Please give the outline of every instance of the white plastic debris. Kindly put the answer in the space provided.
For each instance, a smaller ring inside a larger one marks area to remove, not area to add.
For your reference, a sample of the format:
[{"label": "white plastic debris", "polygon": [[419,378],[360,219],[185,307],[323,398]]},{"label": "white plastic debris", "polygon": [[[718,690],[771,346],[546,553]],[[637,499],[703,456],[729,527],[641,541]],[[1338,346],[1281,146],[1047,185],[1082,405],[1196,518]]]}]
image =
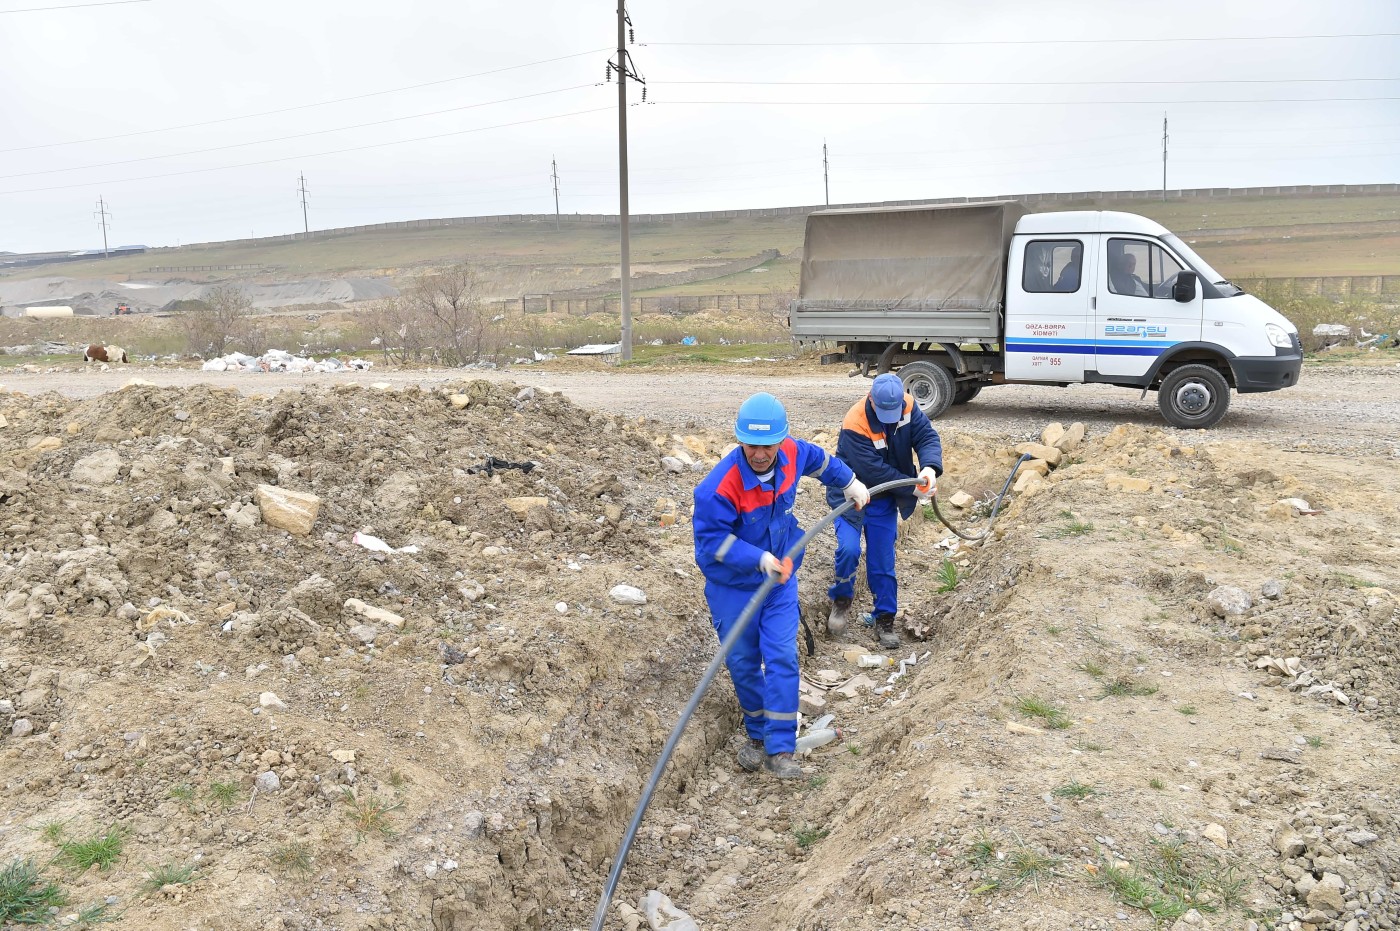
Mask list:
[{"label": "white plastic debris", "polygon": [[257,372],[283,372],[296,374],[317,373],[336,373],[348,371],[366,371],[372,367],[372,361],[355,358],[343,361],[335,357],[327,357],[319,361],[313,357],[296,356],[284,350],[272,349],[257,357],[235,352],[203,362],[202,371]]},{"label": "white plastic debris", "polygon": [[391,553],[417,553],[420,549],[417,545],[413,544],[398,548],[394,548],[378,537],[360,532],[356,532],[352,537],[353,543],[374,552]]},{"label": "white plastic debris", "polygon": [[699,926],[687,913],[677,908],[664,893],[653,889],[643,895],[639,904],[650,931],[699,931]]}]

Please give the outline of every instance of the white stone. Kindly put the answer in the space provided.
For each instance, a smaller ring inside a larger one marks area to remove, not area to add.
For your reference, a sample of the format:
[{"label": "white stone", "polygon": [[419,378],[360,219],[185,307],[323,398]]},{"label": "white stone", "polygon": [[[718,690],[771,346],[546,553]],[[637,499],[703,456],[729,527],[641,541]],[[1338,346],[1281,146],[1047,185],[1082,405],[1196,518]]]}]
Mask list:
[{"label": "white stone", "polygon": [[632,586],[619,584],[610,589],[609,596],[614,602],[625,605],[643,605],[647,603],[647,595],[640,589]]},{"label": "white stone", "polygon": [[262,792],[275,792],[281,790],[281,780],[277,773],[269,770],[259,774],[255,780],[255,785],[258,790]]},{"label": "white stone", "polygon": [[274,692],[263,692],[259,697],[259,704],[261,708],[275,710],[286,710],[287,706]]},{"label": "white stone", "polygon": [[352,626],[349,631],[350,635],[364,644],[372,644],[378,636],[378,630],[372,625],[366,625],[365,624]]},{"label": "white stone", "polygon": [[358,599],[350,598],[344,604],[345,609],[363,617],[372,622],[385,624],[395,629],[403,629],[405,622],[404,618],[387,610],[370,605]]},{"label": "white stone", "polygon": [[1252,599],[1248,592],[1233,586],[1222,586],[1212,591],[1207,597],[1207,604],[1218,617],[1237,617],[1247,612],[1253,605]]},{"label": "white stone", "polygon": [[1201,834],[1205,839],[1209,840],[1217,846],[1223,849],[1228,849],[1228,839],[1226,831],[1224,827],[1217,823],[1211,823],[1201,830]]}]

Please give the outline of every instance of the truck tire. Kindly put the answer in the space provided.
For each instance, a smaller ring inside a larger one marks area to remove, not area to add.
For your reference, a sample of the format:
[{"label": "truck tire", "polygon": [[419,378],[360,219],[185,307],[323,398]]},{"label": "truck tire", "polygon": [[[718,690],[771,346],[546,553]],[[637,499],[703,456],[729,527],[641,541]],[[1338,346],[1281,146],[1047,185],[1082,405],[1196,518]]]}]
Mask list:
[{"label": "truck tire", "polygon": [[957,386],[952,402],[953,405],[963,405],[968,403],[976,397],[981,391],[983,386],[977,383],[971,383]]},{"label": "truck tire", "polygon": [[1163,378],[1158,393],[1158,405],[1163,416],[1173,426],[1185,429],[1203,429],[1212,427],[1226,415],[1230,401],[1229,385],[1223,375],[1210,365],[1190,364],[1174,369]]},{"label": "truck tire", "polygon": [[935,363],[924,361],[915,361],[902,366],[898,373],[907,391],[912,395],[915,402],[930,420],[940,417],[954,401],[956,390],[954,377],[949,370]]}]

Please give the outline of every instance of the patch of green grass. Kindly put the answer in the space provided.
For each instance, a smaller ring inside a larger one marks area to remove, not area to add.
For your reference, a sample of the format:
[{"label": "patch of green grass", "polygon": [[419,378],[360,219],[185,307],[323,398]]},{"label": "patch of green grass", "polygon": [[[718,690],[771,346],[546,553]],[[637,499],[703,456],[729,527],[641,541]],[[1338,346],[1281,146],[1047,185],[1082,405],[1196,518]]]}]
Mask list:
[{"label": "patch of green grass", "polygon": [[396,830],[392,827],[388,815],[404,806],[402,801],[391,802],[369,793],[360,799],[347,789],[343,796],[350,810],[350,819],[356,833],[357,843],[370,836],[376,836],[386,839],[396,836]]},{"label": "patch of green grass", "polygon": [[397,792],[401,792],[407,784],[406,778],[402,772],[392,768],[387,778],[387,783]]},{"label": "patch of green grass", "polygon": [[983,831],[975,837],[964,858],[971,865],[983,871],[984,882],[970,892],[975,896],[1002,889],[1014,889],[1029,882],[1038,889],[1040,880],[1055,876],[1061,860],[1017,840],[1015,845],[1003,850],[998,841]]},{"label": "patch of green grass", "polygon": [[1010,885],[1014,887],[1029,882],[1038,890],[1040,880],[1053,877],[1061,861],[1057,858],[1027,846],[1021,846],[1012,850],[1006,857],[1006,868],[1010,876]]},{"label": "patch of green grass", "polygon": [[860,756],[861,752],[861,748],[860,744],[850,743],[845,745],[848,752],[854,756]]},{"label": "patch of green grass", "polygon": [[1158,922],[1170,921],[1179,918],[1189,910],[1189,906],[1180,900],[1165,896],[1151,882],[1132,871],[1119,869],[1107,861],[1102,861],[1097,876],[1098,881],[1109,890],[1112,895],[1125,905],[1144,910]]},{"label": "patch of green grass", "polygon": [[1307,745],[1314,749],[1322,748],[1324,741],[1322,737],[1314,735],[1315,736],[1309,736],[1305,738]]},{"label": "patch of green grass", "polygon": [[208,796],[223,809],[228,809],[238,802],[241,795],[241,790],[236,782],[216,782],[211,784],[208,789]]},{"label": "patch of green grass", "polygon": [[982,866],[995,859],[996,859],[999,848],[997,841],[985,832],[981,832],[974,839],[965,858],[968,863],[975,866]]},{"label": "patch of green grass", "polygon": [[1070,798],[1078,800],[1083,800],[1098,794],[1098,790],[1093,786],[1080,783],[1076,779],[1056,787],[1052,790],[1052,795],[1062,798]]},{"label": "patch of green grass", "polygon": [[0,925],[46,923],[50,918],[49,908],[61,908],[67,900],[63,892],[55,883],[45,881],[37,864],[33,860],[13,859],[0,872]]},{"label": "patch of green grass", "polygon": [[944,557],[941,561],[937,573],[939,582],[936,593],[945,593],[953,591],[957,586],[960,580],[960,574],[958,569],[951,559]]},{"label": "patch of green grass", "polygon": [[815,828],[808,826],[793,828],[798,847],[805,849],[809,847],[828,836],[831,831],[827,828]]},{"label": "patch of green grass", "polygon": [[1092,660],[1087,660],[1079,665],[1079,669],[1097,680],[1105,675],[1105,670],[1103,666]]},{"label": "patch of green grass", "polygon": [[1076,748],[1088,752],[1102,752],[1108,748],[1104,745],[1095,742],[1088,742],[1081,740],[1076,744]]},{"label": "patch of green grass", "polygon": [[1094,524],[1075,518],[1064,525],[1050,531],[1049,536],[1058,539],[1087,535],[1094,530]]},{"label": "patch of green grass", "polygon": [[1063,626],[1051,625],[1047,625],[1045,629],[1048,634],[1052,636],[1059,636],[1064,630]]},{"label": "patch of green grass", "polygon": [[1165,789],[1165,784],[1163,780],[1158,777],[1154,777],[1148,782],[1149,787],[1160,792]]},{"label": "patch of green grass", "polygon": [[812,789],[819,789],[825,785],[828,781],[829,777],[823,774],[812,776],[808,783],[808,787]]},{"label": "patch of green grass", "polygon": [[1176,710],[1181,714],[1188,717],[1196,715],[1198,713],[1196,707],[1189,705],[1177,707]]},{"label": "patch of green grass", "polygon": [[67,824],[67,819],[55,819],[43,823],[38,830],[40,837],[48,843],[57,845],[63,839]]},{"label": "patch of green grass", "polygon": [[1218,859],[1202,851],[1187,848],[1179,841],[1154,841],[1151,849],[1132,870],[1122,870],[1105,861],[1100,862],[1099,880],[1123,903],[1145,911],[1160,923],[1175,920],[1192,908],[1206,914],[1242,908],[1246,882],[1235,864]]},{"label": "patch of green grass", "polygon": [[1047,701],[1034,696],[1016,696],[1015,701],[1015,707],[1021,714],[1042,720],[1046,726],[1052,729],[1065,729],[1071,726],[1072,722],[1063,711]]},{"label": "patch of green grass", "polygon": [[1335,581],[1344,586],[1351,589],[1359,589],[1371,586],[1366,581],[1348,573],[1340,572],[1335,572],[1331,575]]},{"label": "patch of green grass", "polygon": [[113,922],[119,918],[120,914],[108,915],[108,906],[106,902],[98,902],[79,909],[76,922],[69,927],[83,928],[92,925]]},{"label": "patch of green grass", "polygon": [[178,802],[188,809],[193,810],[195,803],[195,790],[189,783],[181,783],[171,787],[168,791],[168,797]]},{"label": "patch of green grass", "polygon": [[79,871],[95,866],[104,871],[111,867],[122,854],[124,843],[124,833],[117,827],[113,826],[103,834],[79,840],[65,840],[59,844],[59,857]]},{"label": "patch of green grass", "polygon": [[302,878],[311,875],[314,859],[311,844],[300,841],[294,841],[276,848],[270,855],[269,859],[274,865],[290,875]]},{"label": "patch of green grass", "polygon": [[155,893],[167,886],[188,884],[194,877],[194,865],[177,867],[172,864],[165,864],[159,867],[147,870],[147,879],[142,883],[142,889],[148,893]]},{"label": "patch of green grass", "polygon": [[1120,676],[1105,684],[1101,698],[1116,697],[1132,697],[1149,696],[1155,694],[1158,690],[1156,686],[1144,686],[1127,676]]}]

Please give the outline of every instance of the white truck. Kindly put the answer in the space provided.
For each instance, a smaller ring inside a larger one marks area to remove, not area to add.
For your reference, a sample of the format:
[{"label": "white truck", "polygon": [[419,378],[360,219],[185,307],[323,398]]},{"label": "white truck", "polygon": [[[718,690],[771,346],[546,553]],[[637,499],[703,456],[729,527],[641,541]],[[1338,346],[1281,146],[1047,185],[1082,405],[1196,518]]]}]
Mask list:
[{"label": "white truck", "polygon": [[1303,357],[1296,327],[1277,311],[1225,280],[1183,241],[1150,218],[1112,211],[1029,213],[1014,201],[963,205],[840,209],[813,212],[807,222],[799,295],[789,315],[793,337],[802,342],[836,342],[842,351],[822,356],[823,363],[855,363],[853,375],[897,371],[928,417],[937,418],[951,405],[968,403],[987,385],[1100,383],[1156,391],[1161,415],[1177,428],[1209,428],[1227,413],[1231,387],[1241,393],[1279,390],[1297,383]]}]

